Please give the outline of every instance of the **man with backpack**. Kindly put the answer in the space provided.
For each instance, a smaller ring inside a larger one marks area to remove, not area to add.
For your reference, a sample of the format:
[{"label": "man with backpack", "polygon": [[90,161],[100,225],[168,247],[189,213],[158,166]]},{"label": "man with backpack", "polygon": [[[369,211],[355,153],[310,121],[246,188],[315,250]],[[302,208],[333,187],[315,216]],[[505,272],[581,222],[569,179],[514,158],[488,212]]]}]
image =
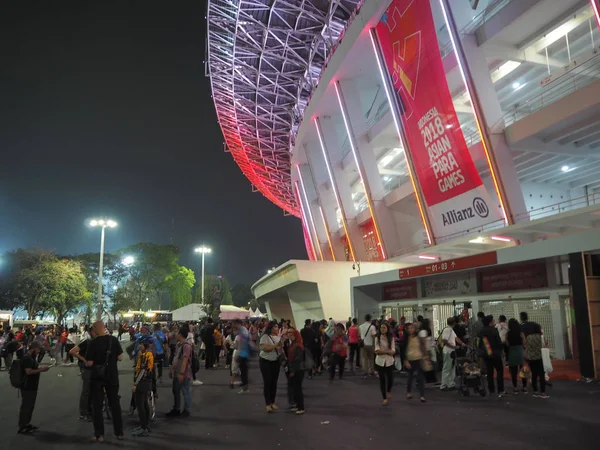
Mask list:
[{"label": "man with backpack", "polygon": [[39,383],[40,373],[49,371],[49,366],[38,366],[37,357],[41,350],[39,342],[33,341],[30,345],[28,350],[20,360],[15,360],[10,367],[10,380],[13,387],[20,389],[21,397],[21,405],[19,413],[18,434],[29,434],[38,429],[31,424],[31,420],[35,406]]}]

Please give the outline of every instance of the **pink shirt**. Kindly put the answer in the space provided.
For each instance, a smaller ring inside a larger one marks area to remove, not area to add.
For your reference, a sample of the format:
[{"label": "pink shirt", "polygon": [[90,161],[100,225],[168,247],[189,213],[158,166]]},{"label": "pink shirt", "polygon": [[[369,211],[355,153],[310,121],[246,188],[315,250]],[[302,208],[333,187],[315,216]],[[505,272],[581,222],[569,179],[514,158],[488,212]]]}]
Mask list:
[{"label": "pink shirt", "polygon": [[359,330],[357,326],[351,326],[348,330],[349,343],[352,344],[358,344],[359,340]]}]

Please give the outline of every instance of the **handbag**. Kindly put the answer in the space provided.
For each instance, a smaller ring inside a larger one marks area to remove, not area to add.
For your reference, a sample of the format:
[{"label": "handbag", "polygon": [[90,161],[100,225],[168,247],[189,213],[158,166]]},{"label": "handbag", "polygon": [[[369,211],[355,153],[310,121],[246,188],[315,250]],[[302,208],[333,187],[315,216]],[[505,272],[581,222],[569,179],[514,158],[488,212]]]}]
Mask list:
[{"label": "handbag", "polygon": [[544,372],[546,373],[550,373],[553,371],[553,367],[551,362],[550,353],[550,349],[546,348],[542,348],[542,357]]},{"label": "handbag", "polygon": [[98,380],[106,381],[108,377],[108,367],[109,361],[112,351],[112,335],[109,341],[109,345],[105,356],[105,360],[104,364],[96,365],[92,367],[91,379]]},{"label": "handbag", "polygon": [[359,339],[358,346],[359,349],[363,347],[364,347],[364,340],[368,334],[370,329],[372,326],[372,324],[370,324],[366,331],[364,336],[362,337],[364,338]]},{"label": "handbag", "polygon": [[[278,359],[277,360],[281,366],[282,366],[286,365],[287,361],[287,359],[285,355],[281,353],[280,352],[280,351],[276,349],[275,351],[276,351],[278,355]],[[274,346],[275,345],[276,345],[274,341],[270,335],[269,336]]]}]

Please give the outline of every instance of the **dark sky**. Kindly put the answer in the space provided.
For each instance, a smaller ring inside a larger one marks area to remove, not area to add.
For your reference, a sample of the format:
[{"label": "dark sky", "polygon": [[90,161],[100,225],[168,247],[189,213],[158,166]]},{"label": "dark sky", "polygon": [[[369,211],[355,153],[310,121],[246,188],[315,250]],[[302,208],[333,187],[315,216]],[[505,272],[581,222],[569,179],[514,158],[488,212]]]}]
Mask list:
[{"label": "dark sky", "polygon": [[233,282],[253,282],[269,268],[292,258],[306,258],[300,220],[287,216],[259,193],[252,193],[251,186],[229,154],[223,153],[222,137],[210,95],[209,80],[204,77],[205,1],[126,0],[64,1],[0,0],[0,252],[19,247],[40,246],[65,254],[99,251],[99,231],[85,227],[86,219],[103,214],[118,220],[119,228],[107,231],[107,251],[140,241],[167,243],[172,235],[181,252],[181,262],[199,271],[198,257],[193,255],[193,247],[205,241],[215,251],[207,261],[207,273],[223,273]]}]

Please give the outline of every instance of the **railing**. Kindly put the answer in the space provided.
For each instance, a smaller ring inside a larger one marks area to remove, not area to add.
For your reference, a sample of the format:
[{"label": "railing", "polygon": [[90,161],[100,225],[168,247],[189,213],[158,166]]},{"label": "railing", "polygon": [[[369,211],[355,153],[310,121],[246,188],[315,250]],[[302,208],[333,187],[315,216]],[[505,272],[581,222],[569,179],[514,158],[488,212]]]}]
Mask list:
[{"label": "railing", "polygon": [[[533,221],[590,206],[596,205],[600,205],[600,192],[595,192],[579,197],[538,208],[518,214],[514,216],[515,224],[519,224]],[[481,225],[481,226],[436,238],[438,244],[447,242],[459,238],[495,230],[505,228],[505,223],[504,219],[500,219]],[[395,257],[417,252],[429,248],[429,244],[421,244],[404,248],[393,253],[394,258]]]},{"label": "railing", "polygon": [[600,79],[600,53],[588,61],[573,69],[570,73],[566,74],[560,79],[554,82],[540,93],[533,96],[522,104],[518,104],[515,108],[504,115],[505,124],[507,126],[541,109],[586,86],[599,79]]}]

